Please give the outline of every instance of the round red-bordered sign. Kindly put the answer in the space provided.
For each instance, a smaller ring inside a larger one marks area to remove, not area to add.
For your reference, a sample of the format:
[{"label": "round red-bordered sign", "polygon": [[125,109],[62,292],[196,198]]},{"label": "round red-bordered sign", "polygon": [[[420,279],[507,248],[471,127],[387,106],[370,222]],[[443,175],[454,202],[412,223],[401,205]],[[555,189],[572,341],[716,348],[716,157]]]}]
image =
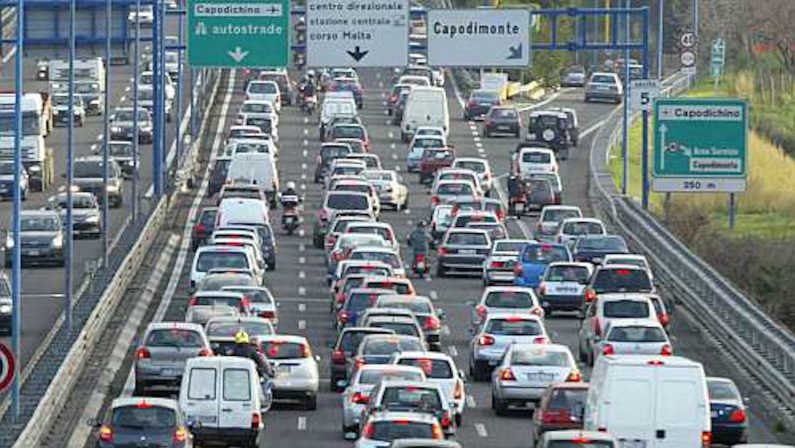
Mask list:
[{"label": "round red-bordered sign", "polygon": [[15,362],[13,352],[4,344],[0,343],[0,392],[4,391],[11,383],[13,381],[15,372]]}]

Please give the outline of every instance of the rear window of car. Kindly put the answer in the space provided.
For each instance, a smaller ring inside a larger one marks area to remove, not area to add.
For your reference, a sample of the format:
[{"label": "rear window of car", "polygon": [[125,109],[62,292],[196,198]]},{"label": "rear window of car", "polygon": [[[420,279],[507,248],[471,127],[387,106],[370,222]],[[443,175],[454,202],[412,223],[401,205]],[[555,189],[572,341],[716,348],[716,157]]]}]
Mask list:
[{"label": "rear window of car", "polygon": [[487,333],[495,335],[518,336],[530,336],[543,334],[542,326],[538,321],[530,319],[490,319],[485,330]]},{"label": "rear window of car", "polygon": [[351,259],[354,260],[380,261],[390,266],[395,269],[401,268],[400,261],[396,254],[389,252],[374,252],[360,251],[352,254]]},{"label": "rear window of car", "polygon": [[252,303],[258,303],[273,304],[273,298],[265,290],[249,288],[225,287],[224,291],[234,292],[238,292],[242,294]]},{"label": "rear window of car", "polygon": [[565,367],[570,365],[570,360],[566,353],[555,351],[546,350],[543,348],[535,348],[527,350],[515,350],[512,355],[511,360],[511,365],[528,366],[544,366]]},{"label": "rear window of car", "polygon": [[665,342],[666,340],[663,330],[661,328],[644,326],[624,326],[612,328],[610,331],[607,338],[609,341],[620,342],[643,342],[654,343]]},{"label": "rear window of car", "polygon": [[438,390],[434,388],[427,388],[412,386],[401,386],[397,387],[387,387],[382,396],[381,401],[383,409],[413,409],[420,408],[437,410],[442,408],[442,401]]},{"label": "rear window of car", "polygon": [[484,302],[487,307],[502,308],[524,308],[529,309],[534,306],[534,302],[530,293],[521,291],[493,291],[488,293]]},{"label": "rear window of car", "polygon": [[392,337],[386,338],[370,339],[365,341],[361,351],[365,354],[376,355],[385,355],[403,351],[425,351],[425,350],[420,341],[416,338],[405,338]]},{"label": "rear window of car", "polygon": [[145,345],[149,347],[165,347],[198,348],[203,346],[203,340],[200,334],[195,331],[191,330],[176,328],[170,329],[162,329],[152,330],[148,335],[146,339]]},{"label": "rear window of car", "polygon": [[367,196],[355,194],[329,194],[326,206],[331,209],[340,210],[365,210],[369,209],[369,201]]},{"label": "rear window of car", "polygon": [[347,353],[352,353],[356,351],[364,337],[375,333],[370,332],[360,331],[346,331],[342,336],[339,346],[340,349]]},{"label": "rear window of car", "polygon": [[368,281],[366,284],[367,287],[374,288],[391,290],[398,294],[410,294],[413,292],[410,285],[404,282],[397,282],[389,280],[378,280],[376,281]]},{"label": "rear window of car", "polygon": [[485,90],[475,90],[472,94],[473,99],[485,101],[497,101],[500,97],[499,92],[495,91]]},{"label": "rear window of car", "polygon": [[592,285],[596,292],[602,293],[607,292],[647,292],[652,290],[652,286],[651,281],[645,270],[639,269],[600,269],[595,275]]},{"label": "rear window of car", "polygon": [[615,84],[615,78],[611,76],[605,75],[593,75],[591,78],[591,82],[596,83],[604,83]]},{"label": "rear window of car", "polygon": [[410,438],[433,439],[433,426],[428,423],[408,421],[393,422],[389,421],[378,421],[373,424],[373,434],[372,439],[380,441],[389,442],[399,439]]},{"label": "rear window of car", "polygon": [[379,236],[386,241],[391,241],[393,236],[389,229],[385,227],[373,226],[357,226],[347,229],[348,233],[363,234],[375,234]]},{"label": "rear window of car", "polygon": [[649,318],[649,308],[647,303],[643,301],[623,300],[612,300],[604,303],[603,306],[603,313],[605,318]]},{"label": "rear window of car", "polygon": [[739,393],[733,384],[727,381],[717,381],[711,380],[707,382],[709,399],[714,400],[736,400],[740,398]]},{"label": "rear window of car", "polygon": [[550,181],[545,179],[530,179],[526,184],[528,188],[531,193],[542,193],[551,194],[553,190],[552,185]]},{"label": "rear window of car", "polygon": [[457,227],[466,227],[470,223],[497,223],[498,221],[496,217],[492,215],[484,214],[478,214],[474,215],[461,215],[456,218],[455,225]]},{"label": "rear window of car", "polygon": [[492,109],[489,114],[491,118],[506,119],[514,119],[518,117],[518,115],[515,109],[503,109]]},{"label": "rear window of car", "polygon": [[229,286],[256,286],[256,282],[249,276],[244,274],[230,275],[215,275],[211,274],[200,281],[197,289],[203,291],[215,291],[220,290],[224,287]]},{"label": "rear window of car", "polygon": [[436,138],[415,138],[412,145],[416,148],[443,147],[444,143],[442,139]]},{"label": "rear window of car", "polygon": [[522,156],[522,161],[528,163],[542,163],[546,164],[551,163],[551,157],[552,157],[549,153],[543,152],[533,151],[525,152]]},{"label": "rear window of car", "polygon": [[409,381],[423,381],[424,379],[419,372],[402,370],[366,370],[361,373],[358,380],[359,384],[373,385],[382,380]]},{"label": "rear window of car", "polygon": [[485,172],[486,168],[486,164],[482,162],[470,161],[460,161],[455,163],[455,168],[466,169],[471,170],[477,173],[481,173]]},{"label": "rear window of car", "polygon": [[454,372],[449,363],[445,360],[439,359],[417,358],[404,358],[399,361],[400,365],[419,367],[425,374],[427,378],[442,379],[446,379],[453,378]]},{"label": "rear window of car", "polygon": [[549,282],[575,282],[581,284],[589,283],[590,275],[588,268],[581,266],[550,266],[544,279]]},{"label": "rear window of car", "polygon": [[331,160],[330,159],[342,157],[351,153],[350,147],[341,145],[328,145],[322,147],[320,151],[320,157],[325,161]]},{"label": "rear window of car", "polygon": [[547,264],[560,261],[569,261],[569,254],[565,247],[556,245],[543,245],[532,244],[525,246],[522,255],[522,261],[528,263],[536,263]]},{"label": "rear window of car", "polygon": [[450,233],[445,243],[451,245],[474,246],[479,246],[488,245],[489,243],[487,236],[480,233],[467,233],[460,232],[456,233]]},{"label": "rear window of car", "polygon": [[332,138],[351,138],[364,139],[366,135],[364,129],[360,126],[355,126],[339,125],[333,127],[331,134]]},{"label": "rear window of car", "polygon": [[245,369],[233,368],[226,368],[223,372],[223,399],[229,401],[247,401],[251,400],[251,384],[250,371]]},{"label": "rear window of car", "polygon": [[428,314],[432,313],[432,308],[429,302],[419,298],[415,298],[408,300],[399,299],[393,300],[386,298],[378,301],[378,307],[385,308],[390,308],[407,309],[419,314]]},{"label": "rear window of car", "polygon": [[373,306],[378,299],[379,295],[375,293],[358,293],[358,292],[350,295],[345,304],[344,307],[346,310],[356,312],[364,310]]},{"label": "rear window of car", "polygon": [[526,243],[524,242],[496,242],[494,248],[494,252],[507,253],[515,253],[517,254]]},{"label": "rear window of car", "polygon": [[248,259],[244,253],[236,252],[208,251],[200,254],[197,263],[196,270],[199,272],[206,272],[212,269],[224,269],[228,268],[233,269],[248,269]]},{"label": "rear window of car", "polygon": [[242,311],[243,307],[242,300],[236,297],[221,297],[203,296],[201,297],[196,297],[194,305],[201,306],[229,306],[237,309]]},{"label": "rear window of car", "polygon": [[276,84],[272,82],[251,82],[248,89],[250,93],[261,94],[274,94],[278,92],[278,88]]},{"label": "rear window of car", "polygon": [[273,334],[274,332],[273,326],[265,323],[250,321],[242,321],[240,322],[211,322],[206,325],[206,332],[208,337],[229,336],[233,336],[242,330],[251,335],[266,335]]},{"label": "rear window of car", "polygon": [[417,327],[412,323],[404,322],[382,321],[372,321],[368,326],[372,328],[379,328],[391,330],[395,332],[395,334],[401,335],[412,336],[420,336]]},{"label": "rear window of car", "polygon": [[460,195],[471,195],[474,193],[471,185],[467,183],[447,183],[439,186],[435,192],[439,195],[451,195],[455,196]]},{"label": "rear window of car", "polygon": [[578,440],[577,441],[571,440],[573,441],[552,441],[547,444],[547,448],[617,448],[611,441],[589,441],[584,443]]},{"label": "rear window of car", "polygon": [[570,210],[553,209],[549,210],[543,210],[541,221],[546,222],[555,222],[559,223],[566,219],[575,218],[581,217],[579,213],[575,210]]},{"label": "rear window of car", "polygon": [[578,241],[577,246],[578,250],[604,251],[617,252],[625,252],[629,250],[624,239],[615,235],[614,237],[594,238],[583,238]]},{"label": "rear window of car", "polygon": [[453,160],[454,156],[452,151],[444,150],[430,149],[426,149],[423,153],[423,158],[430,160],[432,159],[440,161]]},{"label": "rear window of car", "polygon": [[168,429],[176,426],[176,419],[175,410],[159,406],[147,405],[143,406],[135,405],[130,406],[124,406],[115,408],[112,413],[111,422],[114,427],[123,428],[131,428],[136,430],[145,429]]},{"label": "rear window of car", "polygon": [[212,368],[192,368],[189,373],[188,398],[192,400],[214,400],[216,396],[216,370]]},{"label": "rear window of car", "polygon": [[272,113],[272,106],[267,103],[244,103],[242,107],[242,113]]},{"label": "rear window of car", "polygon": [[574,414],[581,417],[587,400],[588,390],[584,388],[582,389],[570,389],[558,388],[553,391],[550,398],[548,406],[548,410],[570,410]]}]

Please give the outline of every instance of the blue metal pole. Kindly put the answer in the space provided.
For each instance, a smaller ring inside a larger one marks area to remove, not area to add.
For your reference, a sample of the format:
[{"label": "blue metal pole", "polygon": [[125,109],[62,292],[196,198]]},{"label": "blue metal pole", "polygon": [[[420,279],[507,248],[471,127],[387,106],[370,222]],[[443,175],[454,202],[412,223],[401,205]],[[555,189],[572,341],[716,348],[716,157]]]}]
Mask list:
[{"label": "blue metal pole", "polygon": [[72,304],[73,282],[73,253],[74,249],[73,228],[73,194],[72,190],[74,182],[73,175],[74,151],[74,78],[75,40],[75,28],[76,0],[70,0],[69,39],[68,113],[67,156],[67,178],[66,195],[67,199],[66,220],[65,274],[64,309],[65,320],[67,331],[72,332]]},{"label": "blue metal pole", "polygon": [[111,27],[112,7],[111,0],[106,0],[106,12],[105,25],[106,29],[105,50],[106,67],[105,80],[105,91],[104,104],[105,110],[103,128],[103,149],[102,153],[103,169],[103,180],[102,223],[102,255],[103,267],[108,267],[109,235],[110,228],[109,221],[109,209],[108,178],[109,152],[110,135],[109,134],[109,117],[111,90],[111,72],[110,68],[112,55],[111,52],[111,37],[112,31]]},{"label": "blue metal pole", "polygon": [[154,198],[159,199],[163,193],[163,177],[162,173],[163,147],[160,137],[163,128],[162,123],[158,118],[158,112],[160,109],[160,99],[159,92],[163,85],[163,75],[161,71],[161,65],[162,65],[159,42],[160,38],[160,22],[162,19],[159,6],[157,0],[155,0],[153,7],[153,39],[151,44],[153,76],[153,111],[154,115],[153,132],[153,182]]},{"label": "blue metal pole", "polygon": [[183,44],[184,24],[183,15],[181,12],[178,16],[178,44],[180,48],[178,51],[178,88],[176,94],[176,114],[171,116],[175,118],[176,134],[176,160],[180,163],[176,166],[181,166],[183,149],[181,130],[180,127],[183,107],[183,102],[182,93],[184,84],[183,73],[183,53],[182,48]]},{"label": "blue metal pole", "polygon": [[657,50],[657,78],[661,81],[663,77],[663,51],[664,45],[663,41],[664,37],[664,10],[665,0],[658,0],[659,9],[658,12],[658,27]]},{"label": "blue metal pole", "polygon": [[[629,119],[629,101],[630,79],[629,63],[630,51],[626,48],[624,54],[624,88],[623,111],[622,146],[623,165],[622,188],[622,194],[626,195],[628,193],[629,173]],[[625,26],[625,35],[622,44],[629,44],[629,32],[630,30],[629,17],[626,13],[624,16]],[[626,7],[629,7],[629,0],[626,0]]]},{"label": "blue metal pole", "polygon": [[[139,96],[140,58],[140,13],[136,13],[135,18],[134,64],[133,97],[133,116],[137,118],[133,122],[133,134],[135,137],[133,140],[133,166],[132,189],[132,220],[135,221],[138,217],[138,205],[139,195],[138,191],[139,171],[139,153],[138,124],[137,120],[139,107],[138,94]],[[136,0],[136,10],[140,12],[141,8],[141,0]]]},{"label": "blue metal pole", "polygon": [[[14,376],[12,388],[12,404],[14,421],[20,416],[20,393],[21,381],[20,377],[21,343],[21,274],[21,182],[22,160],[21,142],[23,129],[22,124],[23,57],[24,34],[23,30],[24,0],[18,0],[16,8],[17,20],[15,51],[15,98],[14,117],[15,121],[14,132],[14,185],[12,221],[13,242],[12,259],[12,350],[16,359]],[[46,175],[46,166],[42,166],[41,174],[42,178],[42,186]]]},{"label": "blue metal pole", "polygon": [[[593,36],[592,38],[594,43],[600,41],[599,37],[599,22],[594,15],[593,24]],[[598,51],[592,51],[592,66],[595,71],[598,64],[598,58],[599,56]],[[593,0],[593,8],[595,9],[599,8],[599,0]]]},{"label": "blue metal pole", "polygon": [[158,119],[162,125],[160,129],[161,151],[162,160],[161,161],[161,174],[162,178],[161,182],[164,193],[167,189],[168,171],[168,167],[166,163],[168,148],[166,139],[167,133],[167,126],[165,126],[165,75],[167,74],[165,44],[166,40],[165,27],[165,23],[167,19],[166,11],[165,0],[158,0],[158,7],[160,8],[159,41],[158,50],[160,54],[161,65],[160,88],[158,91],[159,101],[159,106],[157,109]]},{"label": "blue metal pole", "polygon": [[196,104],[196,85],[198,70],[191,68],[190,70],[191,88],[189,89],[190,95],[189,101],[191,110],[190,123],[190,128],[191,142],[195,141],[197,129],[197,118],[198,116]]},{"label": "blue metal pole", "polygon": [[[648,210],[649,202],[649,111],[644,109],[642,113],[642,156],[641,160],[642,172],[642,206],[644,210]],[[642,58],[644,79],[648,79],[650,74],[649,65],[650,60],[649,41],[649,11],[645,10],[643,16],[643,32],[644,48]],[[661,64],[658,69],[661,74]]]}]

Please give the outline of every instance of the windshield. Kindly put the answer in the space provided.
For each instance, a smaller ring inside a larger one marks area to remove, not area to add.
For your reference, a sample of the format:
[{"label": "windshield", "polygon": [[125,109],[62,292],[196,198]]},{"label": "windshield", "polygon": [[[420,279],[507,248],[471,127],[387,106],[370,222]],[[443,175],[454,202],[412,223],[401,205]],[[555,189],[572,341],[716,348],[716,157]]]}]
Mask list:
[{"label": "windshield", "polygon": [[624,326],[620,327],[612,328],[608,336],[608,341],[619,342],[642,343],[640,342],[653,343],[659,343],[666,342],[666,338],[662,329],[657,327],[635,326]]},{"label": "windshield", "polygon": [[645,270],[639,269],[603,269],[598,272],[592,286],[598,293],[611,292],[647,292],[652,290],[652,286],[651,281]]},{"label": "windshield", "polygon": [[428,439],[432,439],[434,434],[432,424],[419,422],[407,421],[394,422],[390,421],[379,421],[372,424],[372,440],[388,442],[399,439],[411,438]]},{"label": "windshield", "polygon": [[551,163],[552,158],[551,154],[544,152],[534,151],[525,152],[522,156],[522,161],[528,163],[532,163],[547,164]]},{"label": "windshield", "polygon": [[176,426],[176,419],[175,410],[158,406],[144,405],[134,405],[115,408],[110,422],[114,427],[136,429],[141,430],[164,429],[169,429]]},{"label": "windshield", "polygon": [[522,291],[491,291],[486,297],[484,304],[489,307],[500,308],[518,308],[531,309],[535,304],[531,293]]},{"label": "windshield", "polygon": [[568,250],[564,247],[559,245],[548,245],[544,244],[540,245],[534,244],[530,244],[525,247],[522,256],[522,261],[526,263],[547,264],[560,261],[570,261]]},{"label": "windshield", "polygon": [[544,279],[549,282],[575,282],[581,284],[587,284],[590,278],[590,273],[588,268],[584,266],[550,266]]},{"label": "windshield", "polygon": [[149,347],[170,347],[193,348],[201,348],[204,344],[201,335],[196,331],[177,328],[171,328],[169,329],[159,329],[151,331],[147,337],[145,345]]},{"label": "windshield", "polygon": [[505,319],[490,319],[486,327],[485,332],[494,335],[519,336],[528,336],[543,335],[543,330],[541,325],[538,321],[531,319],[511,318]]},{"label": "windshield", "polygon": [[[40,115],[37,113],[23,111],[22,124],[22,135],[29,136],[36,136],[40,135]],[[0,112],[0,134],[7,135],[13,135],[16,125],[13,108]]]},{"label": "windshield", "polygon": [[226,268],[237,269],[249,269],[248,260],[245,253],[239,252],[234,252],[208,251],[200,254],[197,261],[196,268],[197,272],[206,272],[212,269],[222,269]]},{"label": "windshield", "polygon": [[565,367],[572,366],[567,354],[563,352],[547,350],[543,348],[534,348],[527,350],[520,349],[514,351],[511,358],[511,365],[532,366],[544,366]]},{"label": "windshield", "polygon": [[242,330],[251,335],[267,335],[274,334],[274,330],[271,324],[265,322],[247,321],[243,321],[239,322],[209,322],[205,329],[208,337],[215,337],[219,336],[228,337],[233,336]]},{"label": "windshield", "polygon": [[454,371],[448,361],[441,359],[415,358],[405,358],[400,360],[399,364],[401,365],[418,367],[424,372],[427,378],[442,379],[454,378]]},{"label": "windshield", "polygon": [[31,232],[40,231],[47,232],[60,230],[59,220],[54,216],[50,215],[40,216],[27,216],[23,215],[21,218],[21,224],[20,228],[22,232]]},{"label": "windshield", "polygon": [[648,303],[643,301],[627,300],[612,300],[604,303],[603,308],[603,313],[605,318],[648,318],[650,313]]},{"label": "windshield", "polygon": [[328,208],[338,210],[369,210],[369,201],[367,196],[356,194],[357,195],[349,194],[332,194],[328,196],[326,207]]},{"label": "windshield", "polygon": [[[91,209],[96,207],[95,201],[92,195],[73,195],[72,200],[73,208],[78,209]],[[59,194],[55,201],[58,208],[65,209],[67,208],[67,198],[66,194]]]}]

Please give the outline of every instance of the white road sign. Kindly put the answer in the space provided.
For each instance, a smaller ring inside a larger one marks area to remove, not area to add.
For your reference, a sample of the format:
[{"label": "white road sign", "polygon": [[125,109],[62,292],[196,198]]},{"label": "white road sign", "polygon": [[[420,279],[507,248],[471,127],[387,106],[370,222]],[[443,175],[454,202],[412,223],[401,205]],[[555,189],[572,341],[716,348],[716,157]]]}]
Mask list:
[{"label": "white road sign", "polygon": [[405,66],[408,61],[409,33],[409,0],[306,0],[306,43],[307,65],[314,67],[344,66],[355,67],[386,67]]},{"label": "white road sign", "polygon": [[696,57],[693,51],[683,51],[680,55],[680,61],[682,66],[685,67],[689,67],[695,65]]},{"label": "white road sign", "polygon": [[518,66],[523,67],[530,65],[530,27],[531,23],[529,10],[513,9],[498,10],[475,9],[471,10],[429,10],[428,15],[428,28],[427,41],[429,66],[502,67]]},{"label": "white road sign", "polygon": [[651,111],[655,99],[660,96],[660,88],[659,81],[655,79],[640,79],[631,81],[631,86],[630,90],[631,96],[631,104],[633,109],[638,110]]},{"label": "white road sign", "polygon": [[697,42],[697,37],[694,32],[687,31],[680,34],[679,41],[681,47],[686,48],[691,48],[695,46]]}]

